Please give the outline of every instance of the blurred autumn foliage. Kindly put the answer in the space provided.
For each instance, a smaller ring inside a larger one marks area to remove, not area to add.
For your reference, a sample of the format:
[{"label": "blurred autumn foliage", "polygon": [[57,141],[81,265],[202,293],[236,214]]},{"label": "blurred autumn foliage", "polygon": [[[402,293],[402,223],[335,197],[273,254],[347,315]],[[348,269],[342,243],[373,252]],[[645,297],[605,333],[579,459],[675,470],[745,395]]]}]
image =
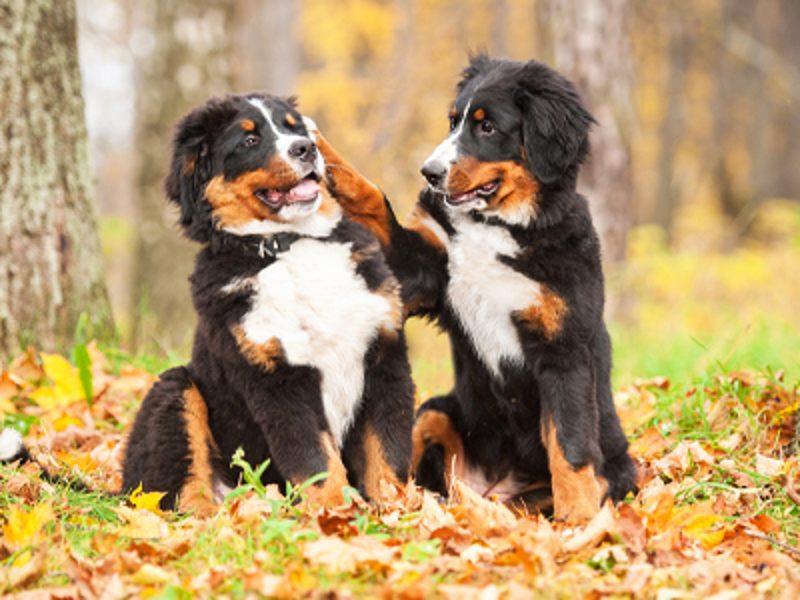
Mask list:
[{"label": "blurred autumn foliage", "polygon": [[[753,323],[752,312],[779,317],[779,323],[800,322],[788,301],[800,287],[796,270],[785,266],[797,257],[800,226],[800,118],[796,109],[800,91],[799,5],[792,0],[700,0],[696,2],[604,0],[294,0],[179,1],[80,0],[82,68],[111,293],[123,340],[133,340],[149,350],[185,349],[191,334],[193,316],[182,280],[189,272],[193,249],[174,250],[178,238],[159,188],[174,119],[209,96],[260,88],[298,95],[301,109],[314,117],[336,147],[388,193],[401,217],[407,213],[422,183],[417,168],[447,132],[446,114],[459,73],[471,51],[486,50],[496,56],[544,60],[577,81],[600,122],[593,135],[596,153],[582,186],[595,207],[601,233],[610,227],[606,240],[612,316],[626,333],[682,329],[691,337],[718,322],[737,333]],[[718,301],[736,308],[734,322],[723,319],[729,309],[717,310]],[[168,286],[156,274],[167,272]],[[790,367],[800,362],[795,351]],[[613,179],[601,175],[614,169]]]}]

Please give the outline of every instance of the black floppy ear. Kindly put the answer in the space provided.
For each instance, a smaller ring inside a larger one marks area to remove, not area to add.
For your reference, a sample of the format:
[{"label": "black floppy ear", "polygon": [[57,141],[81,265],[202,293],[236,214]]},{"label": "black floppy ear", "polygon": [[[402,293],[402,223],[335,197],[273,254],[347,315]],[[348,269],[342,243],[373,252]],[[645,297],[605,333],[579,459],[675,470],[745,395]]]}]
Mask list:
[{"label": "black floppy ear", "polygon": [[212,98],[202,106],[195,109],[187,115],[178,123],[173,140],[173,149],[169,172],[163,185],[169,200],[179,206],[181,211],[180,223],[191,237],[196,237],[190,230],[200,217],[201,201],[206,185],[212,177],[213,167],[210,149],[214,139],[229,121],[235,109],[230,99]]},{"label": "black floppy ear", "polygon": [[515,93],[515,100],[523,115],[523,147],[531,170],[542,183],[549,184],[557,182],[569,172],[576,170],[589,152],[588,132],[595,120],[583,105],[573,84],[551,69],[540,63],[529,63],[524,70],[521,83]]}]

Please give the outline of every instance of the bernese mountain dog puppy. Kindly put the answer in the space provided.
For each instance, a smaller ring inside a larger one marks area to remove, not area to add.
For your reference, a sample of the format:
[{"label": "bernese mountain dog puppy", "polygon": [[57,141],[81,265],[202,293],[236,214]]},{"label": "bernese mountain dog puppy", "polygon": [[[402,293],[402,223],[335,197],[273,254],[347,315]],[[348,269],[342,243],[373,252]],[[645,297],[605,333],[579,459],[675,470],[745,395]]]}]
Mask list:
[{"label": "bernese mountain dog puppy", "polygon": [[[187,237],[202,244],[190,281],[193,301],[198,318],[191,359],[188,365],[165,371],[146,397],[127,440],[123,469],[123,489],[166,492],[160,503],[163,509],[207,509],[239,482],[240,470],[230,465],[234,452],[241,447],[246,461],[255,466],[269,460],[262,482],[299,485],[319,472],[328,476],[308,489],[309,500],[324,506],[343,502],[342,487],[353,486],[367,499],[382,500],[409,480],[415,395],[402,331],[403,315],[399,283],[388,268],[379,243],[365,227],[348,219],[325,184],[323,160],[292,100],[258,93],[213,99],[185,116],[177,126],[170,171],[165,182],[168,199],[180,207],[180,224]],[[340,185],[339,189],[356,198],[359,193]]]},{"label": "bernese mountain dog puppy", "polygon": [[[591,519],[607,497],[619,501],[635,488],[635,471],[611,394],[611,343],[603,320],[604,288],[600,248],[586,199],[575,191],[580,166],[589,153],[588,132],[594,121],[570,81],[542,63],[492,60],[482,55],[473,58],[459,83],[457,97],[449,113],[450,133],[422,166],[428,184],[404,227],[399,225],[385,197],[367,182],[360,187],[352,184],[353,173],[343,168],[332,170],[346,188],[362,192],[339,199],[350,217],[370,227],[381,241],[390,266],[400,281],[406,314],[430,317],[450,336],[456,383],[451,394],[429,399],[418,410],[414,431],[413,467],[419,484],[445,494],[452,476],[459,477],[484,496],[553,508],[555,518],[578,524]],[[341,158],[320,138],[320,149],[331,164],[341,163]]]}]

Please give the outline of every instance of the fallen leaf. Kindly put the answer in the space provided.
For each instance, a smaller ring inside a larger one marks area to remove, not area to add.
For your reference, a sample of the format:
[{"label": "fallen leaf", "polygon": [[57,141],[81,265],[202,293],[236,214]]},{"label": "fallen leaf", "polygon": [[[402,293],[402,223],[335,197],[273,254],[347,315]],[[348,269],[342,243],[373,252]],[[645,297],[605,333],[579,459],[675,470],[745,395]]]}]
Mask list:
[{"label": "fallen leaf", "polygon": [[140,483],[138,487],[131,494],[128,500],[132,503],[135,509],[144,509],[158,515],[162,514],[159,508],[159,503],[166,494],[165,492],[156,492],[142,493],[142,484]]},{"label": "fallen leaf", "polygon": [[45,386],[33,391],[28,397],[42,408],[49,411],[55,408],[67,406],[73,403],[84,399],[83,388],[76,368],[72,367],[66,359],[60,355],[41,353],[44,371],[53,382],[53,386]]},{"label": "fallen leaf", "polygon": [[607,502],[594,518],[583,528],[576,531],[574,535],[563,539],[562,546],[564,552],[569,553],[576,553],[582,550],[598,545],[607,536],[617,532],[616,522],[610,502]]},{"label": "fallen leaf", "polygon": [[46,544],[43,544],[40,548],[34,551],[21,565],[17,565],[17,560],[8,568],[4,567],[0,568],[0,593],[1,593],[33,583],[42,575],[46,565],[47,560]]},{"label": "fallen leaf", "polygon": [[28,512],[20,505],[12,505],[9,509],[7,516],[7,523],[3,525],[3,539],[4,545],[13,551],[33,545],[37,541],[44,526],[52,520],[54,516],[51,504],[49,502],[38,505]]},{"label": "fallen leaf", "polygon": [[143,564],[141,568],[132,576],[131,581],[133,584],[145,586],[150,585],[164,584],[170,582],[171,578],[168,572],[157,566],[150,564]]},{"label": "fallen leaf", "polygon": [[478,586],[450,584],[442,584],[436,590],[447,600],[499,600],[501,593],[499,588],[495,585],[491,584],[482,588]]},{"label": "fallen leaf", "polygon": [[111,509],[117,514],[125,520],[128,524],[119,528],[117,533],[122,536],[139,539],[163,539],[169,535],[169,528],[166,522],[157,515],[150,511],[145,509],[138,509],[136,510],[123,506]]},{"label": "fallen leaf", "polygon": [[782,468],[785,462],[780,460],[771,458],[767,456],[757,453],[756,456],[756,472],[760,475],[771,478],[774,478],[782,474]]},{"label": "fallen leaf", "polygon": [[331,573],[348,572],[353,571],[361,564],[372,560],[373,556],[368,550],[359,547],[333,536],[327,536],[317,540],[308,542],[303,549],[303,557],[314,565],[326,567]]},{"label": "fallen leaf", "polygon": [[484,539],[508,535],[517,526],[517,520],[513,513],[503,504],[485,499],[478,494],[462,481],[455,479],[453,485],[454,499],[460,507],[464,509],[469,526],[475,535]]}]

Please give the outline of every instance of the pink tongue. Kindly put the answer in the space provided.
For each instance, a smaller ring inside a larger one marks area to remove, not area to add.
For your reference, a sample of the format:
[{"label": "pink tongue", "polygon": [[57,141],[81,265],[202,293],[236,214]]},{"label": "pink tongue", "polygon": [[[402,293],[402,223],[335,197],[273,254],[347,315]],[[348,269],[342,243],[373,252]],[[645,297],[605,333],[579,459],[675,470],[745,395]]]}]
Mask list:
[{"label": "pink tongue", "polygon": [[312,198],[318,194],[320,190],[319,184],[311,179],[306,179],[286,192],[287,201],[290,203],[298,201],[307,200]]}]

